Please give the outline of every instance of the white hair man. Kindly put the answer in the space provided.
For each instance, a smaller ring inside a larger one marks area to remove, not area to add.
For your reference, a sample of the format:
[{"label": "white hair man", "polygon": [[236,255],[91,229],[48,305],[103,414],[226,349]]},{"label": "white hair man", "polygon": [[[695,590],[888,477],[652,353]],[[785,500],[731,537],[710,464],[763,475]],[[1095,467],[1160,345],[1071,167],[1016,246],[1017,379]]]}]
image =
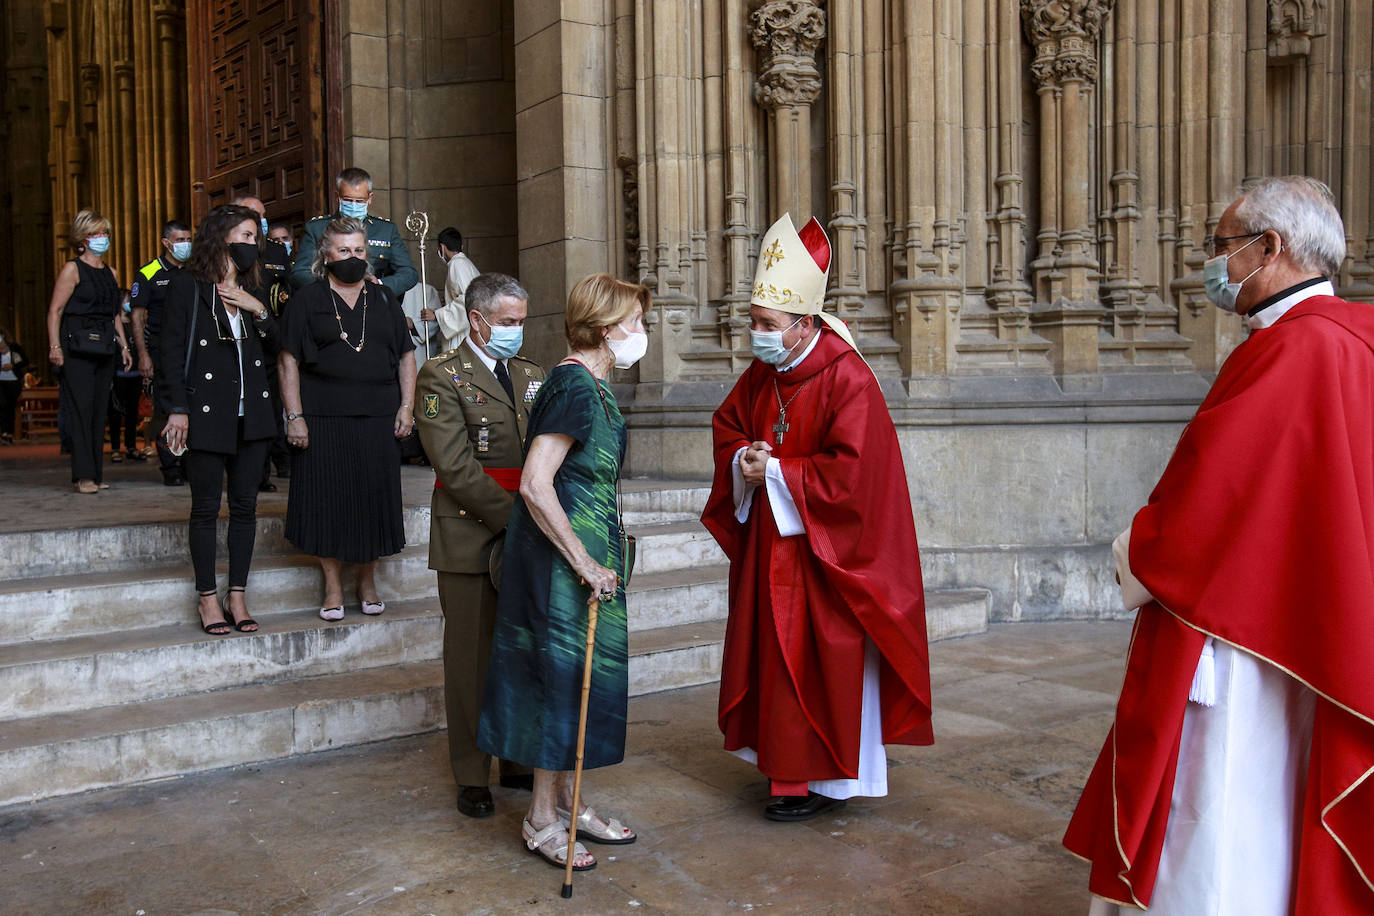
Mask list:
[{"label": "white hair man", "polygon": [[1374,913],[1374,833],[1368,825],[1374,802],[1374,630],[1369,621],[1374,597],[1374,308],[1335,297],[1332,283],[1345,257],[1344,228],[1329,190],[1315,179],[1292,176],[1262,180],[1244,188],[1216,225],[1204,271],[1206,294],[1218,307],[1242,315],[1252,334],[1227,359],[1148,501],[1113,546],[1126,609],[1139,608],[1116,718],[1064,840],[1069,849],[1092,861],[1093,916],[1137,908],[1168,914]]}]

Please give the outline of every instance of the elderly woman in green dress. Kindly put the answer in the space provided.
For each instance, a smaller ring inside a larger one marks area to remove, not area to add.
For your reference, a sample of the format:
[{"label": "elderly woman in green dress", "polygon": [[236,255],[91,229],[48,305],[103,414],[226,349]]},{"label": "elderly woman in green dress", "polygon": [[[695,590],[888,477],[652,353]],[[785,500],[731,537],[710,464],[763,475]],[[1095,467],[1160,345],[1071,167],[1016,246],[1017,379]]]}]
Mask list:
[{"label": "elderly woman in green dress", "polygon": [[[622,550],[616,500],[616,482],[625,451],[625,423],[605,381],[612,367],[629,368],[648,350],[643,318],[651,303],[648,289],[600,273],[581,280],[570,294],[565,320],[570,353],[545,379],[532,408],[523,476],[507,532],[498,613],[477,741],[484,752],[534,768],[533,799],[521,831],[526,847],[560,868],[565,866],[589,603],[600,601],[584,754],[584,770],[606,766],[623,760],[626,725],[628,660]],[[578,840],[609,844],[634,843],[635,833],[614,818],[605,819],[588,806],[578,813]],[[579,841],[574,852],[574,869],[589,870],[596,863]]]}]

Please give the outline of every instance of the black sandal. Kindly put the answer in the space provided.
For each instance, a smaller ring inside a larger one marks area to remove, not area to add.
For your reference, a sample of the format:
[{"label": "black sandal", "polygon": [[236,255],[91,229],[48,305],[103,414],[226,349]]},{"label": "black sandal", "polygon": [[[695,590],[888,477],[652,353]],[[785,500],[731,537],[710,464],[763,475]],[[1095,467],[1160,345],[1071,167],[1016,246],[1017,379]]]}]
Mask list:
[{"label": "black sandal", "polygon": [[[247,633],[255,632],[259,629],[256,621],[250,617],[246,617],[241,620],[235,621],[232,620],[232,610],[226,614],[226,618],[238,632]],[[226,609],[228,606],[228,594],[236,592],[241,593],[245,593],[246,587],[230,587],[227,591],[225,601]]]},{"label": "black sandal", "polygon": [[[202,627],[204,632],[209,635],[220,636],[229,635],[233,629],[232,623],[227,619],[206,623],[202,619]],[[197,593],[199,597],[209,597],[214,596],[218,593],[214,589],[207,591],[201,591]],[[223,614],[223,607],[220,612]],[[197,612],[199,616],[199,608]]]}]

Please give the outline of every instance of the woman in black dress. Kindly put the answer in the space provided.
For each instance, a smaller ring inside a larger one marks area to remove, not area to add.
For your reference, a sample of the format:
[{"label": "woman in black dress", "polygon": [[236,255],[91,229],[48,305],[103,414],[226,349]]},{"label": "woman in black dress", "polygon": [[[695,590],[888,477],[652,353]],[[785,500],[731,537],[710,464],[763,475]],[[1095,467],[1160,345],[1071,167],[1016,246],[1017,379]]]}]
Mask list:
[{"label": "woman in black dress", "polygon": [[60,371],[61,398],[69,419],[72,478],[77,493],[93,494],[109,486],[102,482],[104,440],[109,393],[117,363],[127,370],[134,364],[122,328],[115,320],[121,303],[121,290],[114,270],[102,261],[110,245],[110,221],[93,210],[82,210],[75,217],[69,235],[69,245],[77,255],[60,270],[48,310],[49,364]]},{"label": "woman in black dress", "polygon": [[[256,506],[261,468],[276,429],[265,369],[277,353],[275,323],[268,309],[245,288],[257,288],[258,214],[239,205],[216,206],[201,224],[184,270],[176,271],[167,288],[159,345],[159,398],[170,409],[163,437],[174,454],[185,448],[184,466],[192,497],[189,540],[203,629],[211,635],[256,631],[259,625],[248,614],[245,593],[256,535]],[[216,524],[226,474],[230,517],[228,528],[229,577],[225,606],[221,606],[216,593]]]},{"label": "woman in black dress", "polygon": [[412,343],[400,305],[388,289],[375,281],[368,266],[366,227],[360,220],[343,216],[330,222],[322,234],[312,267],[315,282],[299,290],[286,305],[279,371],[282,400],[287,412],[287,443],[294,448],[285,534],[302,551],[320,559],[325,591],[319,616],[328,621],[344,617],[341,563],[360,563],[357,592],[363,614],[380,615],[386,607],[377,594],[374,576],[376,559],[401,551],[405,544],[398,441],[410,434],[416,370]]}]

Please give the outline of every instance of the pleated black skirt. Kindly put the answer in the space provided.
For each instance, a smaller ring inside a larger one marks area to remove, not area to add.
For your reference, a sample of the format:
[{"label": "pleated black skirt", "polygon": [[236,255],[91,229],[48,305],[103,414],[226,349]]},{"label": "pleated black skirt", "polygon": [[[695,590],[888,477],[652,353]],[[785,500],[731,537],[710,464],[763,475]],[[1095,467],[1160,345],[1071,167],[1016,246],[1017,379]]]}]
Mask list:
[{"label": "pleated black skirt", "polygon": [[399,552],[405,545],[399,447],[393,435],[394,417],[353,417],[307,416],[309,444],[305,450],[293,449],[285,533],[288,540],[305,554],[352,563],[364,563]]}]

